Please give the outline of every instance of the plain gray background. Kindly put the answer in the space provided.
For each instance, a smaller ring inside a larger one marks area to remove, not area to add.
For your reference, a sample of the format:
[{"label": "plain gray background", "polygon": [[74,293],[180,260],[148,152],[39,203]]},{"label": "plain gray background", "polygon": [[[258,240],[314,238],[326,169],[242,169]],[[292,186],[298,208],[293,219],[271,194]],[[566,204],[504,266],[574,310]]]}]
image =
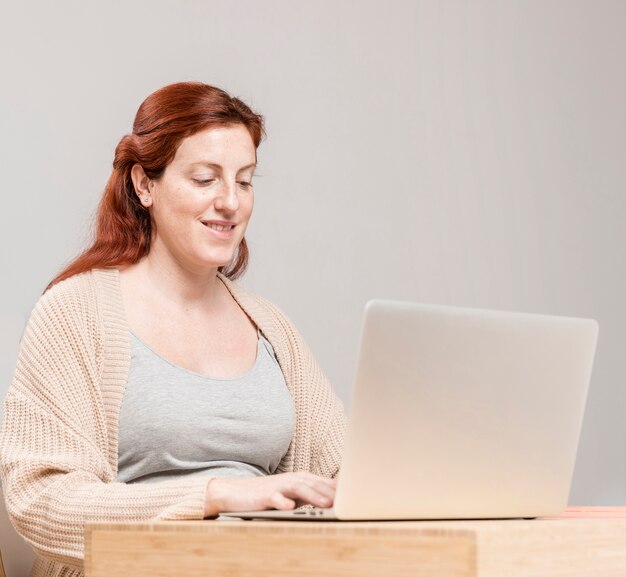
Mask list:
[{"label": "plain gray background", "polygon": [[23,324],[46,283],[89,239],[89,223],[109,173],[115,144],[129,130],[138,105],[151,91],[177,80],[199,80],[226,88],[266,116],[268,138],[260,147],[255,214],[248,233],[253,263],[243,283],[277,303],[299,327],[342,398],[348,403],[363,305],[372,296],[596,318],[602,327],[571,498],[575,504],[626,504],[626,395],[624,362],[626,339],[626,226],[626,3],[621,0],[454,1],[304,0],[70,1],[3,3],[0,14],[2,207],[1,396],[9,386]]}]

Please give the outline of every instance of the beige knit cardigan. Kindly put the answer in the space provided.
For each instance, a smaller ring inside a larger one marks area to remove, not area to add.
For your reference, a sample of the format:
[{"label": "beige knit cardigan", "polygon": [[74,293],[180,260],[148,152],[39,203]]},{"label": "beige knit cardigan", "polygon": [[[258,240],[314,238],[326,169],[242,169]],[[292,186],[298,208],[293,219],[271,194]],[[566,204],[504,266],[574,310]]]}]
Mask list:
[{"label": "beige knit cardigan", "polygon": [[[116,522],[203,518],[206,478],[167,481],[151,484],[125,484],[117,482],[119,412],[130,367],[130,337],[122,302],[117,268],[82,273],[59,283],[42,296],[33,311],[23,335],[15,376],[4,403],[4,418],[0,438],[0,471],[8,512],[17,531],[31,544],[39,556],[32,575],[74,577],[82,576],[84,524],[91,522]],[[277,472],[304,470],[331,477],[338,472],[345,428],[345,415],[342,406],[304,342],[287,318],[272,304],[219,276],[236,301],[272,344],[297,410],[294,438]]]}]

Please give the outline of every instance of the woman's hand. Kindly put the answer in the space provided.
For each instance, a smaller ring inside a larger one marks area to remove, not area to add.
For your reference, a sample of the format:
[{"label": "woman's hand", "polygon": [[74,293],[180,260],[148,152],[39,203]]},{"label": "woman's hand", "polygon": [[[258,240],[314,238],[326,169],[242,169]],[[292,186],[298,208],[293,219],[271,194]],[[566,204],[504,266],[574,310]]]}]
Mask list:
[{"label": "woman's hand", "polygon": [[219,477],[213,478],[208,482],[205,500],[205,517],[215,516],[222,512],[233,511],[257,511],[271,509],[291,509],[307,504],[325,508],[332,506],[334,500],[336,484],[335,480],[321,477],[307,472],[293,472],[254,478]]}]

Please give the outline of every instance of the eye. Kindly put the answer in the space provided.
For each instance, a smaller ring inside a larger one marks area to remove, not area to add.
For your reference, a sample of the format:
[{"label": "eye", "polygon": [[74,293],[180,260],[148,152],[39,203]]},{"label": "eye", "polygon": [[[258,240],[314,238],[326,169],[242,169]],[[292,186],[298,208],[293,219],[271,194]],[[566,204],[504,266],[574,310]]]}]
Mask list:
[{"label": "eye", "polygon": [[252,182],[244,181],[238,181],[238,184],[242,187],[246,189],[248,189],[252,188],[253,185]]},{"label": "eye", "polygon": [[206,186],[210,184],[216,180],[215,178],[200,179],[192,178],[193,182],[200,186]]}]

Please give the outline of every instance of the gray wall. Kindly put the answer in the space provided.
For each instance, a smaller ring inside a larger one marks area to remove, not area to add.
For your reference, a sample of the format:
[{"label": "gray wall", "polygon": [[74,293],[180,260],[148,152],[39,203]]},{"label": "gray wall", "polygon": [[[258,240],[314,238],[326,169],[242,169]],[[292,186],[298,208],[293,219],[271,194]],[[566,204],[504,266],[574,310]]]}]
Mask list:
[{"label": "gray wall", "polygon": [[107,177],[115,143],[129,129],[138,104],[153,90],[169,82],[194,78],[221,86],[240,96],[267,116],[268,140],[261,146],[256,211],[249,234],[253,265],[244,283],[278,303],[300,328],[343,399],[348,401],[363,303],[376,296],[450,304],[594,317],[600,321],[601,333],[571,501],[589,504],[626,504],[625,419],[626,268],[624,264],[626,201],[626,4],[622,0],[392,1],[228,1],[224,0],[61,2],[4,2],[0,15],[2,207],[2,266],[0,395],[9,386],[22,325],[47,280],[83,245],[89,233],[89,221]]}]

